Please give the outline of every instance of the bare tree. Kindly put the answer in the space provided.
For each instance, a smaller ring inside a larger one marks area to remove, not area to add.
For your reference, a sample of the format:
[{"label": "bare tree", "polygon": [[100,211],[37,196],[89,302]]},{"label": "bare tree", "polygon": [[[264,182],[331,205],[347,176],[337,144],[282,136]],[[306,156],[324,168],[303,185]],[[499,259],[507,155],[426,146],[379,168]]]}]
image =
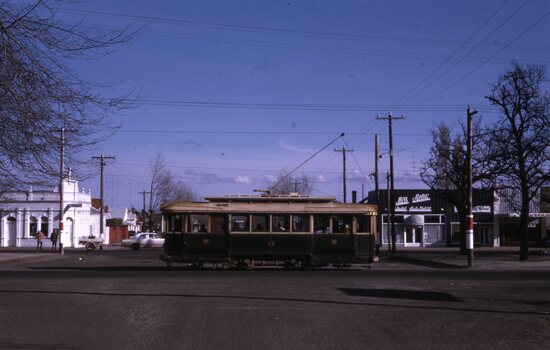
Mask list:
[{"label": "bare tree", "polygon": [[313,189],[313,181],[307,175],[303,174],[299,177],[289,176],[287,175],[288,171],[282,171],[279,175],[269,186],[271,189],[269,193],[277,195],[295,193],[302,195],[310,195]]},{"label": "bare tree", "polygon": [[[56,18],[56,2],[44,0],[16,3],[9,1],[0,1],[0,191],[19,186],[34,184],[52,184],[58,175],[60,132],[55,131],[64,128],[75,130],[67,140],[67,164],[77,163],[77,153],[110,135],[104,130],[108,129],[107,113],[126,106],[127,96],[107,99],[99,93],[108,86],[82,80],[67,64],[72,61],[93,59],[105,54],[114,46],[130,39],[131,34],[128,29],[92,34],[90,29],[63,23]],[[82,171],[81,167],[77,167],[76,171]],[[86,162],[81,161],[80,165],[84,166]]]},{"label": "bare tree", "polygon": [[149,217],[150,227],[151,227],[155,214],[160,208],[162,204],[171,202],[182,201],[194,201],[198,199],[197,195],[189,186],[179,179],[166,167],[166,163],[162,155],[158,154],[149,161],[151,172],[150,194],[149,211]]},{"label": "bare tree", "polygon": [[[453,136],[450,128],[444,124],[439,124],[432,129],[433,144],[430,150],[430,157],[423,162],[420,175],[424,183],[444,200],[455,206],[459,215],[461,247],[461,252],[465,252],[465,240],[467,224],[468,202],[468,190],[467,186],[468,174],[466,159],[466,146],[467,132],[465,126],[461,124],[461,130]],[[491,156],[483,135],[480,131],[480,119],[478,118],[474,121],[473,134],[477,135],[473,140],[473,155],[472,162],[473,170],[472,183],[489,182],[494,178],[495,171],[492,167]]]},{"label": "bare tree", "polygon": [[550,96],[548,91],[543,91],[541,86],[545,78],[545,68],[540,66],[523,66],[514,61],[511,69],[500,76],[496,84],[492,85],[492,94],[485,97],[501,110],[501,118],[494,126],[494,130],[491,134],[491,142],[496,152],[495,162],[499,164],[503,170],[498,179],[499,188],[509,188],[521,198],[520,205],[520,260],[528,260],[528,240],[529,204],[536,196],[542,186],[550,182],[550,118],[548,114],[550,103]]}]

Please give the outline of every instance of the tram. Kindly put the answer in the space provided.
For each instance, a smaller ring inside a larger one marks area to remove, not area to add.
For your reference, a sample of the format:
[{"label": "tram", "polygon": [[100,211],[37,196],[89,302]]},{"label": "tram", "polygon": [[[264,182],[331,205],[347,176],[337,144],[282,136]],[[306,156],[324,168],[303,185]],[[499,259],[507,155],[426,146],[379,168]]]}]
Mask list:
[{"label": "tram", "polygon": [[335,266],[344,266],[351,263],[373,261],[377,209],[375,205],[351,203],[347,204],[336,202],[334,197],[316,197],[292,195],[231,195],[219,197],[207,197],[204,202],[176,202],[162,206],[162,232],[165,238],[164,251],[159,257],[170,267],[173,263],[184,263],[201,265],[207,263],[246,266],[257,264],[283,264],[287,266],[306,266],[331,264]]}]

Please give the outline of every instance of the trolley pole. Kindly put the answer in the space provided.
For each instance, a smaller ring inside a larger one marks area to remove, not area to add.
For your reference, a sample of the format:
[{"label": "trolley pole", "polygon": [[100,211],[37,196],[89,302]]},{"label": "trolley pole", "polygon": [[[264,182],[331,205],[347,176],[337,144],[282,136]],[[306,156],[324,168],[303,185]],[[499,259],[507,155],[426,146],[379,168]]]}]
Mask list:
[{"label": "trolley pole", "polygon": [[394,219],[395,213],[394,175],[393,150],[392,122],[392,120],[396,120],[405,119],[405,116],[395,117],[392,116],[391,112],[389,112],[387,117],[383,117],[377,116],[376,119],[381,120],[388,120],[389,136],[389,143],[390,165],[390,202],[389,204],[391,220],[392,249],[392,253],[396,253],[396,236]]},{"label": "trolley pole", "polygon": [[467,145],[467,169],[468,177],[467,181],[468,197],[468,212],[467,216],[468,222],[468,227],[466,235],[466,246],[468,267],[474,266],[474,240],[473,236],[474,226],[473,211],[472,213],[473,205],[473,188],[472,179],[473,175],[472,160],[473,136],[472,135],[472,117],[478,112],[474,108],[473,111],[469,105],[467,111],[467,132],[468,136]]},{"label": "trolley pole", "polygon": [[99,159],[100,161],[100,238],[104,239],[103,238],[104,234],[104,166],[106,165],[105,160],[106,159],[110,159],[114,160],[116,158],[114,157],[107,157],[102,154],[101,155],[96,157],[92,157],[92,159]]},{"label": "trolley pole", "polygon": [[146,194],[151,194],[151,192],[148,192],[144,190],[142,192],[138,192],[138,194],[142,194],[143,196],[143,200],[142,219],[142,232],[146,231],[145,230],[145,224],[146,206]]},{"label": "trolley pole", "polygon": [[346,179],[346,152],[352,152],[355,150],[351,149],[347,149],[344,147],[343,146],[341,150],[337,149],[333,150],[336,152],[342,152],[343,156],[343,203],[347,203],[347,198]]}]

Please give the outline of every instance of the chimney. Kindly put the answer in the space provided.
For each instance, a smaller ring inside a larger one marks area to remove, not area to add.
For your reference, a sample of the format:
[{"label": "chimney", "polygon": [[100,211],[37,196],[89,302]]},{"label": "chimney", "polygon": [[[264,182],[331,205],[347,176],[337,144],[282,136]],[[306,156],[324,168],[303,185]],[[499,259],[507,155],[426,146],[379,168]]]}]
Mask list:
[{"label": "chimney", "polygon": [[357,203],[357,191],[353,190],[352,193],[352,203],[355,203],[353,204]]}]

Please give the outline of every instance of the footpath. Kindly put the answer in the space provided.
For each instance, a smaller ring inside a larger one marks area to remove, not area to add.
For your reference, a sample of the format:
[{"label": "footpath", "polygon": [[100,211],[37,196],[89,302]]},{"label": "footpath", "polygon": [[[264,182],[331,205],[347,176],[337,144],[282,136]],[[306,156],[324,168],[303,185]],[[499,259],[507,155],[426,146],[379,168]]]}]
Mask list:
[{"label": "footpath", "polygon": [[[433,248],[397,247],[395,254],[388,252],[387,247],[382,247],[379,252],[378,261],[372,266],[387,269],[413,268],[444,269],[521,270],[529,270],[550,269],[550,248],[531,248],[528,261],[519,261],[519,247],[483,247],[474,249],[474,267],[467,267],[467,256],[460,253],[458,248]],[[64,256],[57,251],[53,251],[47,246],[43,250],[27,247],[18,248],[0,248],[0,266],[5,265],[59,259]],[[104,250],[116,250],[121,249],[120,245],[105,245]],[[65,248],[65,252],[84,250],[86,248]]]},{"label": "footpath", "polygon": [[529,270],[546,269],[550,269],[550,248],[530,248],[528,261],[519,261],[519,247],[482,247],[474,249],[473,267],[468,267],[467,255],[459,253],[459,247],[447,248],[433,248],[397,247],[396,252],[392,253],[388,252],[387,248],[380,249],[379,255],[379,264],[385,265],[400,264],[406,264],[412,266],[439,269],[466,269],[470,268],[477,269]]},{"label": "footpath", "polygon": [[[4,247],[0,248],[0,266],[2,265],[15,264],[23,262],[27,263],[29,262],[51,260],[62,258],[64,255],[59,252],[59,249],[55,250],[51,250],[51,247],[44,245],[43,250],[37,250],[36,248],[26,247],[10,247],[8,248]],[[120,245],[108,246],[110,245],[104,245],[104,250],[109,250],[120,249]],[[82,252],[86,248],[64,248],[65,252],[81,250]]]}]

